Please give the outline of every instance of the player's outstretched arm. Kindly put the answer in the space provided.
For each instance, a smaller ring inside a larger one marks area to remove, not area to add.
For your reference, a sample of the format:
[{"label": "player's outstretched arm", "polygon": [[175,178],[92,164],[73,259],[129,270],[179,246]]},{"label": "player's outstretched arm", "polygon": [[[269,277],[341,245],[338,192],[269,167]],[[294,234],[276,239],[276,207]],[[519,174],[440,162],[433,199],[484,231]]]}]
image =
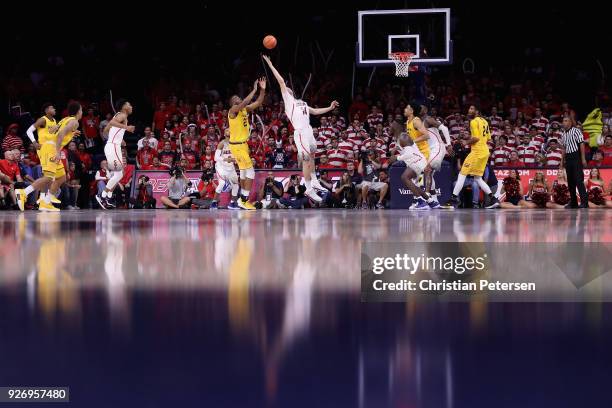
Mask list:
[{"label": "player's outstretched arm", "polygon": [[339,106],[338,102],[334,100],[330,105],[329,107],[323,108],[315,108],[309,107],[309,113],[312,115],[321,115],[329,112],[335,109]]},{"label": "player's outstretched arm", "polygon": [[255,80],[253,89],[252,90],[239,104],[234,105],[230,108],[229,113],[228,112],[230,118],[235,118],[238,112],[247,107],[251,102],[257,90],[259,80]]},{"label": "player's outstretched arm", "polygon": [[284,79],[273,65],[270,59],[267,55],[261,55],[264,60],[268,65],[277,81],[278,81],[281,91],[283,93],[286,89],[286,85]]},{"label": "player's outstretched arm", "polygon": [[263,103],[265,96],[266,83],[266,79],[263,77],[258,80],[258,84],[260,89],[260,92],[256,101],[250,104],[246,107],[247,111],[250,112],[260,107]]}]

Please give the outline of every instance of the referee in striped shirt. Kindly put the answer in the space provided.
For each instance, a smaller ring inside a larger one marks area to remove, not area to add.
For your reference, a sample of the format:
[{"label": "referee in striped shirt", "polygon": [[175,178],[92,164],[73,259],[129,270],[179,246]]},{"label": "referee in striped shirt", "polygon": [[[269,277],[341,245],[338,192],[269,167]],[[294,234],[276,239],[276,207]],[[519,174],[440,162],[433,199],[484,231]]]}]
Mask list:
[{"label": "referee in striped shirt", "polygon": [[[584,178],[583,169],[586,165],[583,133],[578,128],[574,127],[571,118],[567,117],[563,117],[563,127],[561,140],[564,147],[560,169],[565,168],[567,176],[568,186],[571,198],[570,203],[565,208],[588,208],[588,197],[584,183]],[[578,206],[576,189],[577,187],[580,195],[580,206]]]}]

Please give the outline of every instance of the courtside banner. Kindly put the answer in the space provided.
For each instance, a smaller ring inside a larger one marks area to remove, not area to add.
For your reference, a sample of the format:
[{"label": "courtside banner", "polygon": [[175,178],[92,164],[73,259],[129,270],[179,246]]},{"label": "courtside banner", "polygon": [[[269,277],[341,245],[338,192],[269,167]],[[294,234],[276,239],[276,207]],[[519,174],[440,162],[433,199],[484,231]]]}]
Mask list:
[{"label": "courtside banner", "polygon": [[612,301],[612,242],[506,243],[464,242],[363,242],[361,256],[361,301],[367,302],[439,301],[472,301],[479,300],[509,302],[591,302]]},{"label": "courtside banner", "polygon": [[[145,171],[137,170],[135,174],[132,192],[131,196],[134,197],[138,186],[138,179],[143,175],[149,177],[149,182],[153,188],[153,195],[157,202],[157,208],[164,208],[160,200],[161,196],[167,195],[168,191],[168,182],[171,177],[168,171]],[[272,172],[276,180],[281,182],[284,186],[293,173],[301,176],[301,170],[275,170],[263,169],[261,170],[256,170],[256,174],[253,187],[249,198],[254,202],[257,198],[257,193],[263,181],[267,177],[268,172]],[[186,171],[185,176],[197,187],[203,171]],[[337,180],[340,176],[343,170],[332,170],[328,170],[329,175],[333,180]],[[222,193],[220,200],[220,205],[223,206],[229,202],[229,193]],[[217,178],[215,173],[215,183]]]},{"label": "courtside banner", "polygon": [[[558,169],[542,169],[530,168],[526,169],[512,169],[518,171],[519,173],[522,189],[524,194],[528,194],[530,181],[534,179],[536,171],[542,171],[549,186],[552,187],[553,183],[557,178],[559,171]],[[605,188],[609,187],[612,180],[612,168],[601,168],[600,171],[601,177],[604,181]],[[500,183],[509,175],[511,169],[495,169],[494,171]],[[585,185],[590,175],[590,169],[583,169]]]}]

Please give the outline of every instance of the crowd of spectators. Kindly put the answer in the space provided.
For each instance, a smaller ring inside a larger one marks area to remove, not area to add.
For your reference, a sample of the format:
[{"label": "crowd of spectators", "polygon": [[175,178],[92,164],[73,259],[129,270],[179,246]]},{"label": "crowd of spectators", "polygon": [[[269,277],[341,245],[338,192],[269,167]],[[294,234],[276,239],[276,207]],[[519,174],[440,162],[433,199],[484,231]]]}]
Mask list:
[{"label": "crowd of spectators", "polygon": [[[323,200],[329,206],[362,205],[372,190],[378,194],[373,205],[383,205],[388,189],[386,170],[391,156],[397,152],[397,146],[390,133],[390,123],[395,120],[404,121],[402,111],[407,102],[415,100],[428,107],[429,113],[448,126],[453,144],[469,133],[469,122],[466,117],[467,106],[476,102],[489,123],[492,134],[490,164],[495,167],[526,168],[558,168],[561,159],[560,124],[562,116],[570,116],[581,129],[580,119],[569,103],[558,97],[549,84],[516,83],[466,74],[452,79],[419,73],[414,81],[401,86],[393,77],[375,81],[371,88],[357,88],[354,97],[329,114],[312,120],[317,146],[316,162],[319,171],[344,169],[350,177],[361,176],[362,182],[352,181],[353,189],[348,188],[342,177],[330,185],[330,195]],[[140,118],[135,138],[124,141],[124,154],[130,165],[117,189],[120,206],[130,206],[129,193],[135,169],[169,171],[177,166],[186,171],[196,170],[212,176],[214,172],[214,151],[227,125],[227,95],[218,95],[211,101],[195,101],[173,95],[157,101],[152,119]],[[63,206],[67,208],[88,208],[95,205],[92,195],[104,187],[107,177],[103,155],[98,154],[105,139],[102,131],[112,116],[95,101],[87,101],[81,124],[81,135],[65,148],[62,159],[67,170],[67,183],[62,189]],[[285,114],[278,92],[271,86],[262,108],[250,116],[252,132],[248,142],[255,167],[261,169],[290,169],[298,167],[297,152],[293,139],[293,129]],[[35,146],[24,135],[24,125],[16,121],[7,125],[0,145],[5,159],[0,160],[0,206],[12,206],[15,185],[30,183],[41,174]],[[609,109],[604,108],[602,113],[603,129],[601,134],[592,135],[585,131],[589,167],[612,167],[612,116]],[[289,182],[280,193],[272,186],[261,194],[263,206],[282,207],[298,205],[301,192]],[[146,196],[139,205],[145,206],[151,201]],[[291,203],[283,202],[284,195],[292,198]],[[326,104],[319,91],[317,100]],[[599,100],[607,100],[607,95],[598,95]],[[27,205],[35,206],[34,200]]]}]

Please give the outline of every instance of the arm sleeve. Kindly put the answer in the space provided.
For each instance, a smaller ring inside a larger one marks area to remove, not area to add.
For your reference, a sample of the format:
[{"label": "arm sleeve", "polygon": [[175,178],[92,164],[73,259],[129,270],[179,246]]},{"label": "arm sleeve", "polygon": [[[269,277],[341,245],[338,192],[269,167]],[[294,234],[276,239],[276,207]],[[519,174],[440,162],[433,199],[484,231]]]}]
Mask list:
[{"label": "arm sleeve", "polygon": [[34,135],[35,126],[33,125],[31,125],[27,130],[26,132],[28,137],[32,143],[36,142]]}]

